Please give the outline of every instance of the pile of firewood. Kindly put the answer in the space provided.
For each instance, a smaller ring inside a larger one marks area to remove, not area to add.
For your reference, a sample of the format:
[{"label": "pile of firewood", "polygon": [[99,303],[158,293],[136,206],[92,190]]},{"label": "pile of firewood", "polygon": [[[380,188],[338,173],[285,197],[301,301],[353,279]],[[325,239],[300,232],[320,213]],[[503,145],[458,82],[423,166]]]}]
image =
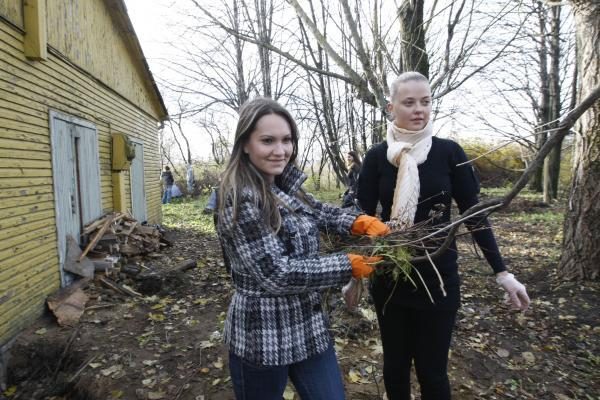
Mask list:
[{"label": "pile of firewood", "polygon": [[163,239],[159,230],[156,226],[142,225],[127,213],[116,212],[108,214],[85,226],[82,233],[82,238],[87,239],[82,242],[87,243],[79,258],[82,259],[86,256],[92,258],[102,258],[111,255],[130,257],[155,252],[160,250],[161,244],[167,245]]}]

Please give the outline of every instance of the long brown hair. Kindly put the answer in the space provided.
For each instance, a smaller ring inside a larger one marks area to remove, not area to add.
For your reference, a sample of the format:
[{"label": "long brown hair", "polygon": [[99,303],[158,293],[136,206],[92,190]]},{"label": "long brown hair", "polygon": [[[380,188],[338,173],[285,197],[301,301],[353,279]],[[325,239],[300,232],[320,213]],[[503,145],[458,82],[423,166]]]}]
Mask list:
[{"label": "long brown hair", "polygon": [[352,169],[356,169],[360,170],[362,163],[360,157],[356,151],[352,150],[351,150],[347,153],[352,159],[352,164],[350,167],[351,171]]},{"label": "long brown hair", "polygon": [[275,114],[284,118],[289,125],[292,137],[293,148],[289,163],[293,163],[297,157],[299,136],[297,125],[289,112],[277,102],[268,98],[259,97],[244,103],[239,111],[239,119],[237,124],[232,152],[219,187],[219,215],[223,212],[229,200],[233,203],[233,220],[237,219],[238,210],[241,200],[241,194],[244,189],[250,189],[254,194],[255,204],[261,211],[264,218],[275,231],[279,230],[281,223],[281,217],[277,206],[280,200],[270,191],[270,184],[249,160],[249,156],[243,152],[244,146],[248,141],[259,119],[266,115]]}]

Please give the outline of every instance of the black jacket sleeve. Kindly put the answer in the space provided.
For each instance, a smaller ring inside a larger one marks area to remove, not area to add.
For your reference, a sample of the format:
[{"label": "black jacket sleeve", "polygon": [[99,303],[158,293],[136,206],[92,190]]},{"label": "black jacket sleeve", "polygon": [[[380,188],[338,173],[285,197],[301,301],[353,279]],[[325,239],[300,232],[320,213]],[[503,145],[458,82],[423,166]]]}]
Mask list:
[{"label": "black jacket sleeve", "polygon": [[362,209],[366,214],[374,216],[376,213],[377,206],[379,199],[379,192],[378,188],[379,180],[378,155],[377,146],[372,148],[366,153],[359,176],[358,181],[357,198]]},{"label": "black jacket sleeve", "polygon": [[[452,160],[452,187],[453,197],[458,207],[461,214],[471,207],[479,202],[478,196],[480,187],[479,182],[470,163],[459,165],[468,161],[467,157],[462,148],[457,143]],[[483,215],[477,215],[467,220],[465,224],[471,232],[472,236],[482,251],[486,259],[495,273],[507,270],[498,248],[494,234],[487,218]]]}]

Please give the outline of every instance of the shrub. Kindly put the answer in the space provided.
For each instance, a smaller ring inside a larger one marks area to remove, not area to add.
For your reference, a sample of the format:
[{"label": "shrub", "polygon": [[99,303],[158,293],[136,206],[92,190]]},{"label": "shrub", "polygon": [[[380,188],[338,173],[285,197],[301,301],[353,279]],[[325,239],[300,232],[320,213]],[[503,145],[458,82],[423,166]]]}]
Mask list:
[{"label": "shrub", "polygon": [[[478,158],[472,163],[475,169],[481,182],[482,186],[491,187],[503,187],[515,182],[522,173],[525,168],[525,164],[521,156],[520,147],[516,144],[511,144],[496,150],[488,154],[487,153],[498,146],[495,144],[471,141],[473,142],[463,142],[462,144],[469,160]],[[482,154],[486,155],[478,159]]]}]

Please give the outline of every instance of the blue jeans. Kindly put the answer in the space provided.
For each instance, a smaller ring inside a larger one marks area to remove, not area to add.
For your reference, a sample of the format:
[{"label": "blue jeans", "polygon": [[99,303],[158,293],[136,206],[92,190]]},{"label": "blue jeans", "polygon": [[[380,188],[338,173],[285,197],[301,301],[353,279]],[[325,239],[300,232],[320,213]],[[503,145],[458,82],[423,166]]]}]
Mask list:
[{"label": "blue jeans", "polygon": [[331,345],[327,350],[308,359],[294,364],[281,366],[258,366],[250,364],[234,354],[230,352],[229,359],[229,367],[235,394],[237,400],[282,400],[289,376],[302,400],[345,400],[344,389],[341,374],[334,349]]},{"label": "blue jeans", "polygon": [[171,198],[172,189],[172,185],[168,185],[165,189],[162,198],[162,204],[166,204],[170,202]]}]

